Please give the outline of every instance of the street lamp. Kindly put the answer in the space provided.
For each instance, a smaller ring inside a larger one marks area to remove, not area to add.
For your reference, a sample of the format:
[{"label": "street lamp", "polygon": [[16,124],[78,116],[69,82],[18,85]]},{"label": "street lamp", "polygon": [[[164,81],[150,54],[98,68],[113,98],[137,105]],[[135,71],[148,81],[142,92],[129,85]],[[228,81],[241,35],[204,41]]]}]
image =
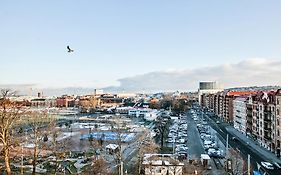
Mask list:
[{"label": "street lamp", "polygon": [[175,136],[173,134],[173,154],[175,154]]},{"label": "street lamp", "polygon": [[21,174],[23,175],[24,174],[23,167],[23,144],[21,144]]}]

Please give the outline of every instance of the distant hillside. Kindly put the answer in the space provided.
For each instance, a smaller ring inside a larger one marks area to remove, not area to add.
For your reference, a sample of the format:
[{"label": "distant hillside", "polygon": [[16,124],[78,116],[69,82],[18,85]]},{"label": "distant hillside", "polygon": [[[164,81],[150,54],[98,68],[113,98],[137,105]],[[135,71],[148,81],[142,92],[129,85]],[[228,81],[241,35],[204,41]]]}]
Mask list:
[{"label": "distant hillside", "polygon": [[248,87],[240,87],[228,88],[224,90],[237,91],[269,91],[274,90],[281,89],[281,86],[252,86]]}]

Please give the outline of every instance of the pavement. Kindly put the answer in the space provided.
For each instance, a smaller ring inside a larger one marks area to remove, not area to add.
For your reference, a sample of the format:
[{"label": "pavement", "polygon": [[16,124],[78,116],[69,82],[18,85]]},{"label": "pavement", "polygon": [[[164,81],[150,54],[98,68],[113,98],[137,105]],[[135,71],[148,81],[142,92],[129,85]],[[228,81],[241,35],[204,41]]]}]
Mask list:
[{"label": "pavement", "polygon": [[188,122],[188,128],[187,126],[188,131],[187,132],[188,136],[188,140],[187,145],[189,149],[190,160],[191,159],[200,159],[201,155],[205,153],[204,149],[202,145],[200,135],[197,129],[196,124],[189,113],[188,114],[187,120]]},{"label": "pavement", "polygon": [[[199,159],[200,161],[201,154],[205,154],[205,151],[203,147],[202,141],[200,137],[200,134],[198,130],[195,122],[192,118],[190,113],[187,113],[188,117],[187,116],[188,126],[188,141],[187,145],[189,148],[189,154],[192,160],[193,159]],[[209,161],[209,165],[211,165],[212,169],[210,170],[205,170],[207,171],[203,174],[206,175],[222,175],[226,174],[225,170],[222,168],[216,168],[215,164],[212,158]],[[222,142],[218,137],[216,140],[221,149],[225,148]],[[216,131],[211,128],[210,127],[212,135],[217,133],[216,132]],[[221,161],[223,165],[223,158],[222,160],[218,160]]]},{"label": "pavement", "polygon": [[[274,154],[267,150],[259,146],[259,144],[253,140],[252,140],[244,135],[238,131],[234,129],[234,127],[229,124],[222,121],[217,117],[213,117],[213,116],[209,118],[209,122],[212,127],[219,133],[219,136],[223,137],[224,141],[226,138],[227,134],[229,134],[229,146],[239,151],[241,156],[246,160],[247,160],[247,155],[251,155],[251,164],[254,169],[257,169],[257,163],[261,164],[259,163],[262,161],[267,161],[274,162],[274,160],[278,162],[281,161],[277,159],[277,158]],[[281,173],[280,174],[281,171],[277,169],[271,170],[265,170],[263,167],[262,170],[267,172],[268,174],[273,175],[280,175]],[[235,137],[239,140],[235,141],[230,138]],[[219,125],[215,122],[220,121]],[[208,115],[204,115],[207,116],[208,118]]]},{"label": "pavement", "polygon": [[254,150],[260,154],[261,154],[270,162],[276,162],[281,163],[281,160],[278,158],[277,158],[275,154],[271,152],[260,146],[259,146],[258,142],[255,141],[238,131],[231,126],[226,126],[226,130],[230,133],[234,135],[239,139],[244,142],[249,143],[248,146],[252,148]]}]

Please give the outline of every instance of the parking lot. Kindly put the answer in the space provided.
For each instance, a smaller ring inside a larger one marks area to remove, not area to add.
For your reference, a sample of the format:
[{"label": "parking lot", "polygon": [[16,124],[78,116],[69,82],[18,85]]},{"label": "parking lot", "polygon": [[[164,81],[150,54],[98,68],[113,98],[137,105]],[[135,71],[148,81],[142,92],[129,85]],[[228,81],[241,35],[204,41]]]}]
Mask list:
[{"label": "parking lot", "polygon": [[172,147],[173,149],[173,153],[177,154],[180,158],[181,159],[187,159],[188,155],[188,149],[189,149],[187,145],[188,141],[188,129],[187,118],[184,114],[184,116],[180,116],[180,118],[176,120],[174,120],[173,124],[170,126],[168,135],[166,141],[168,147]]},{"label": "parking lot", "polygon": [[204,149],[201,142],[199,133],[197,129],[196,124],[192,117],[192,115],[189,111],[187,119],[188,123],[188,129],[187,127],[188,133],[188,137],[190,141],[188,144],[187,144],[190,149],[189,150],[190,159],[199,159],[201,155],[202,154],[204,153]]},{"label": "parking lot", "polygon": [[210,157],[215,158],[224,158],[225,156],[225,148],[221,141],[218,139],[217,134],[208,124],[206,120],[203,116],[199,111],[191,110],[190,112],[195,125],[200,135],[201,145],[202,143],[205,153],[207,153]]}]

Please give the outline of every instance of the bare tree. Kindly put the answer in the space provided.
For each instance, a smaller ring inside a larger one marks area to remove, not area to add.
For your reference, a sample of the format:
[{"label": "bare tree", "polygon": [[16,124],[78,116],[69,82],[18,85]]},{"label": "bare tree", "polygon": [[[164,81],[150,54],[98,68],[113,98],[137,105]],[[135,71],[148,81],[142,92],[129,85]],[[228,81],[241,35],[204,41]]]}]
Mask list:
[{"label": "bare tree", "polygon": [[36,171],[36,168],[38,157],[40,153],[40,149],[43,148],[44,144],[44,142],[48,141],[48,140],[47,136],[45,132],[46,132],[44,128],[48,128],[50,124],[51,120],[51,118],[45,113],[29,113],[25,116],[28,116],[25,119],[27,126],[31,129],[31,133],[30,137],[31,139],[31,143],[34,145],[33,150],[33,160],[32,164],[33,166],[32,174],[35,175]]},{"label": "bare tree", "polygon": [[159,131],[157,135],[157,138],[160,139],[161,146],[161,150],[163,148],[164,144],[164,140],[167,135],[169,128],[169,123],[170,125],[169,121],[164,120],[162,117],[161,118],[157,118],[156,121],[155,125],[158,131]]},{"label": "bare tree", "polygon": [[159,148],[149,136],[148,138],[148,132],[145,130],[143,135],[141,136],[139,140],[140,140],[139,142],[138,149],[139,147],[138,154],[138,174],[141,174],[142,164],[144,156],[144,154],[148,154],[157,153],[157,152]]},{"label": "bare tree", "polygon": [[246,165],[246,159],[245,161],[241,155],[240,156],[240,151],[238,150],[230,149],[231,160],[233,165],[232,167],[233,167],[232,173],[235,175],[245,174],[243,173],[246,172],[246,167],[248,167],[244,165]]},{"label": "bare tree", "polygon": [[8,97],[11,93],[11,91],[7,89],[2,89],[1,92],[2,97],[0,100],[0,142],[1,142],[3,146],[2,150],[3,152],[3,156],[5,164],[5,170],[7,174],[8,175],[12,174],[11,173],[10,160],[10,149],[12,144],[13,134],[14,125],[16,124],[20,117],[22,113],[21,109],[21,105],[14,102],[10,101]]},{"label": "bare tree", "polygon": [[96,175],[100,175],[109,174],[108,165],[106,161],[101,157],[99,158],[94,160],[93,164],[92,165],[92,170],[91,174]]},{"label": "bare tree", "polygon": [[54,118],[50,118],[53,120],[51,120],[48,132],[48,135],[50,138],[49,144],[52,154],[55,158],[54,162],[54,166],[53,171],[54,169],[54,174],[57,174],[60,164],[59,165],[59,160],[64,159],[66,156],[65,148],[66,146],[66,142],[62,140],[59,140],[60,131],[56,126],[56,119]]},{"label": "bare tree", "polygon": [[112,127],[112,131],[116,133],[116,137],[115,144],[118,145],[117,153],[113,154],[118,168],[118,174],[120,175],[123,170],[123,160],[124,162],[122,155],[122,136],[123,132],[122,127],[123,126],[127,125],[121,121],[121,116],[117,117],[114,123],[112,123],[111,129]]}]

